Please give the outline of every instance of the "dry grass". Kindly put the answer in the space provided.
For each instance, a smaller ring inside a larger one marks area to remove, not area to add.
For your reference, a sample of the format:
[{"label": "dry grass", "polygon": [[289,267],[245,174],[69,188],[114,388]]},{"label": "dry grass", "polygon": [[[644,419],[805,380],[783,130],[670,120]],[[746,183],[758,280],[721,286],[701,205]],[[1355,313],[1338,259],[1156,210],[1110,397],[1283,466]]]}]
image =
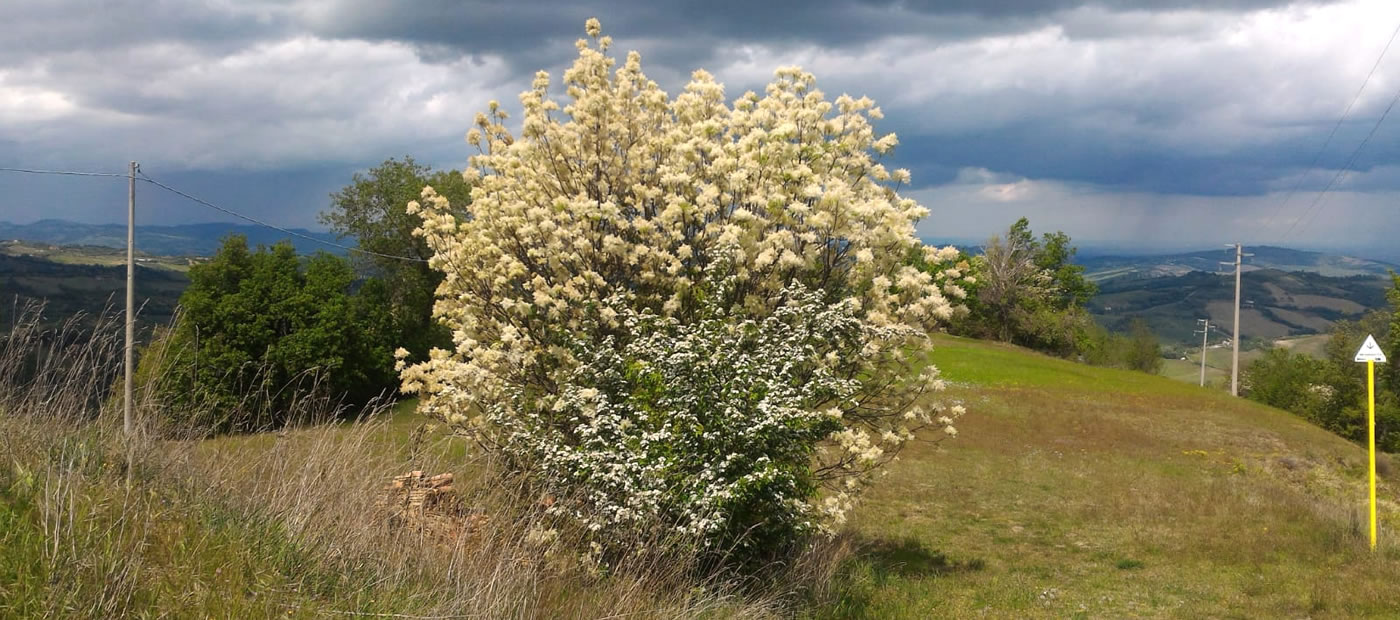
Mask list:
[{"label": "dry grass", "polygon": [[[153,399],[142,399],[137,437],[128,440],[116,421],[121,415],[95,386],[110,386],[116,349],[108,338],[66,336],[52,355],[34,356],[35,346],[56,335],[16,333],[0,369],[37,370],[4,375],[0,392],[0,534],[0,616],[126,617],[131,616],[232,617],[389,615],[501,618],[570,617],[770,617],[792,599],[778,583],[765,590],[743,589],[728,581],[701,579],[673,554],[640,551],[605,569],[580,557],[568,531],[549,545],[530,540],[530,531],[550,526],[536,502],[525,501],[488,460],[463,458],[460,449],[398,449],[401,431],[386,424],[382,409],[368,410],[360,421],[267,433],[244,440],[176,440],[154,420],[166,419]],[[458,495],[470,518],[458,537],[402,524],[380,503],[388,477],[416,469],[458,473]],[[328,404],[313,399],[298,403],[302,419],[328,414]]]}]

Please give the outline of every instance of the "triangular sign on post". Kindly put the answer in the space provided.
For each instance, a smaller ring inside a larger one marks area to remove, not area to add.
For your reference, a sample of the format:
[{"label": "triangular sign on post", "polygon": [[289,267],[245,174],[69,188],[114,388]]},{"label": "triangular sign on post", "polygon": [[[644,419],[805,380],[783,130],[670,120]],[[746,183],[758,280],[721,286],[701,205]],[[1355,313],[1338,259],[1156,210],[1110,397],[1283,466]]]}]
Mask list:
[{"label": "triangular sign on post", "polygon": [[1354,362],[1373,362],[1384,363],[1388,360],[1371,334],[1369,335],[1355,355]]}]

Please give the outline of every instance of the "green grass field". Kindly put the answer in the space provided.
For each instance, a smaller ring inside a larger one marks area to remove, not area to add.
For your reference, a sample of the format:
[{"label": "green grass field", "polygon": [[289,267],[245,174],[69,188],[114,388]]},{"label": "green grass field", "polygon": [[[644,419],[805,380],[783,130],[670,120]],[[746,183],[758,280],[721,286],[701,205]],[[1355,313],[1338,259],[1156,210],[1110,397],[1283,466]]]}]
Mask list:
[{"label": "green grass field", "polygon": [[1300,353],[1319,358],[1324,357],[1324,350],[1327,343],[1331,336],[1328,334],[1318,334],[1315,335],[1280,340],[1274,344],[1279,347],[1286,348],[1296,353]]},{"label": "green grass field", "polygon": [[[1037,617],[1266,617],[1389,616],[1400,613],[1392,588],[1400,574],[1400,505],[1390,480],[1382,482],[1382,549],[1371,554],[1364,538],[1364,453],[1353,445],[1288,414],[1186,383],[1140,373],[1081,365],[998,344],[940,336],[933,359],[953,385],[948,396],[964,401],[969,410],[956,440],[910,448],[857,511],[848,536],[860,551],[841,568],[833,591],[804,607],[800,614],[814,618]],[[409,403],[400,406],[388,426],[385,446],[401,446],[421,422]],[[221,439],[225,448],[258,442],[258,438]]]},{"label": "green grass field", "polygon": [[[948,395],[968,407],[957,438],[937,444],[913,444],[866,496],[840,540],[853,546],[831,581],[773,613],[812,618],[1043,617],[1395,617],[1400,614],[1400,502],[1392,479],[1381,480],[1381,549],[1371,553],[1365,539],[1364,451],[1286,413],[1164,377],[1081,365],[998,344],[938,336],[933,359],[951,384]],[[380,545],[297,528],[301,522],[266,521],[244,505],[258,497],[301,507],[289,514],[313,520],[345,501],[316,481],[303,499],[259,480],[269,475],[325,477],[344,488],[374,489],[399,468],[424,461],[471,475],[459,438],[434,437],[418,445],[432,457],[414,457],[411,439],[423,423],[409,401],[368,431],[356,426],[205,440],[186,457],[192,468],[219,461],[224,482],[195,497],[170,490],[130,498],[117,491],[91,491],[90,515],[138,502],[141,528],[122,520],[118,533],[144,532],[135,608],[155,613],[315,617],[329,613],[432,615],[444,613],[431,561],[391,556],[407,577],[384,582]],[[8,559],[0,559],[0,613],[45,609],[45,595],[84,610],[105,586],[88,572],[116,562],[121,545],[100,545],[105,520],[79,521],[79,542],[104,551],[65,574],[65,549],[50,546],[40,508],[49,488],[26,477],[45,471],[17,461],[0,472],[0,518]],[[624,595],[635,617],[694,616],[694,606],[653,606],[633,582],[569,581],[545,575],[522,617],[600,615]],[[332,445],[341,432],[365,460],[346,471],[328,472],[313,444]],[[768,614],[730,599],[698,617]],[[464,579],[444,564],[441,583]],[[46,572],[27,569],[34,564],[58,567]],[[81,476],[100,476],[103,465]]]},{"label": "green grass field", "polygon": [[1395,616],[1400,610],[1393,584],[1400,578],[1400,507],[1391,481],[1382,482],[1382,547],[1371,554],[1364,538],[1364,451],[1289,414],[1166,378],[1079,365],[999,345],[944,338],[934,356],[970,409],[956,441],[910,450],[860,510],[855,529],[872,550],[845,569],[845,594],[834,607],[813,610],[816,617],[1244,617]]}]

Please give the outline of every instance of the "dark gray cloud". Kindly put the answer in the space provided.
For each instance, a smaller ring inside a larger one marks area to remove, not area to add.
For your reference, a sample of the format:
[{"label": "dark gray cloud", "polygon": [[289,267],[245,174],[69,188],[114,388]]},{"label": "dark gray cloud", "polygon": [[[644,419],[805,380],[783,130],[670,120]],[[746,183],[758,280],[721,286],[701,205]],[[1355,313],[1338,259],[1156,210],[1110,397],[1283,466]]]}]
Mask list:
[{"label": "dark gray cloud", "polygon": [[[749,0],[605,1],[505,3],[480,1],[422,0],[406,10],[403,5],[388,3],[363,3],[352,0],[324,0],[302,14],[303,23],[316,32],[330,36],[408,40],[454,47],[471,53],[500,52],[525,56],[542,41],[577,38],[582,20],[592,17],[604,18],[610,29],[620,33],[647,33],[652,39],[669,40],[681,45],[718,41],[812,43],[831,46],[867,43],[887,36],[914,35],[947,38],[966,38],[1016,31],[1052,22],[1064,13],[1085,7],[1149,17],[1157,12],[1192,10],[1229,13],[1288,5],[1287,0],[1120,0],[1100,1],[1070,0],[778,0],[767,2]],[[1310,4],[1325,4],[1334,0],[1318,0]]]},{"label": "dark gray cloud", "polygon": [[205,49],[231,50],[258,41],[273,39],[288,34],[294,26],[287,20],[283,3],[257,1],[218,3],[190,2],[179,0],[105,0],[99,3],[74,0],[16,0],[0,3],[0,23],[5,24],[5,37],[0,42],[0,59],[10,62],[32,55],[65,54],[88,52],[112,53],[106,59],[113,64],[133,60],[126,52],[134,47],[160,43],[195,42]]},{"label": "dark gray cloud", "polygon": [[[1381,0],[1290,2],[1283,0],[947,0],[583,2],[360,2],[345,0],[142,1],[10,0],[0,6],[0,165],[113,168],[132,158],[257,212],[289,216],[288,224],[306,226],[347,172],[405,152],[439,165],[459,165],[469,152],[460,135],[489,98],[511,105],[535,68],[558,73],[570,61],[585,18],[598,16],[621,49],[640,49],[648,74],[674,93],[697,66],[715,72],[733,94],[762,87],[776,67],[796,63],[816,73],[825,91],[873,95],[887,112],[882,128],[902,136],[893,163],[915,171],[915,187],[959,204],[1024,208],[1032,196],[1093,196],[1097,217],[1065,220],[1133,235],[1159,228],[1142,206],[1204,214],[1214,204],[1242,211],[1228,220],[1244,228],[1259,220],[1252,214],[1295,187],[1306,193],[1324,188],[1400,86],[1400,57],[1384,62],[1315,170],[1308,166],[1400,17],[1400,6]],[[1343,201],[1374,206],[1372,197],[1400,194],[1400,138],[1393,120],[1383,126],[1339,185]],[[44,199],[59,187],[0,178],[0,218],[24,220],[52,214]],[[63,206],[74,216],[99,218],[109,210],[94,193]],[[188,215],[170,204],[155,210],[158,217],[180,220]]]}]

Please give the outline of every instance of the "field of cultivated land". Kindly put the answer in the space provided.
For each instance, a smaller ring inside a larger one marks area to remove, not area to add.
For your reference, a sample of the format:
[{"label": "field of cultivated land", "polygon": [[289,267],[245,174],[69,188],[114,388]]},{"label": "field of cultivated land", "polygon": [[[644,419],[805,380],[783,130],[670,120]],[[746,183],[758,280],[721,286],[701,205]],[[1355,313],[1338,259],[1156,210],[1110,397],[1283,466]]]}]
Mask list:
[{"label": "field of cultivated land", "polygon": [[[1230,382],[1231,362],[1231,348],[1223,345],[1214,345],[1207,351],[1206,386],[1228,391]],[[1198,385],[1200,376],[1200,353],[1198,348],[1189,352],[1186,359],[1167,359],[1163,361],[1163,367],[1159,374],[1165,377]],[[1313,335],[1280,339],[1273,342],[1273,346],[1320,359],[1324,356],[1324,350],[1331,334],[1315,334]],[[1252,363],[1263,357],[1266,351],[1259,348],[1253,348],[1240,351],[1240,364],[1242,373]],[[1356,371],[1361,372],[1361,366]]]},{"label": "field of cultivated land", "polygon": [[[0,416],[0,547],[0,616],[99,616],[171,613],[196,617],[314,617],[475,614],[481,617],[798,617],[815,618],[1048,617],[1390,617],[1400,614],[1400,507],[1393,478],[1382,479],[1381,549],[1372,554],[1365,543],[1364,451],[1280,411],[1161,377],[1074,364],[1002,345],[940,337],[934,358],[969,409],[955,441],[910,447],[866,499],[835,546],[849,552],[830,572],[812,568],[805,581],[751,594],[702,592],[655,577],[664,567],[630,566],[611,576],[579,574],[564,555],[545,556],[527,543],[516,509],[478,491],[472,477],[490,469],[468,458],[459,439],[425,434],[408,404],[377,424],[337,426],[155,446],[126,489],[120,451],[98,431],[65,431]],[[416,468],[454,472],[472,505],[484,510],[478,531],[454,548],[368,518],[387,477]]]}]

